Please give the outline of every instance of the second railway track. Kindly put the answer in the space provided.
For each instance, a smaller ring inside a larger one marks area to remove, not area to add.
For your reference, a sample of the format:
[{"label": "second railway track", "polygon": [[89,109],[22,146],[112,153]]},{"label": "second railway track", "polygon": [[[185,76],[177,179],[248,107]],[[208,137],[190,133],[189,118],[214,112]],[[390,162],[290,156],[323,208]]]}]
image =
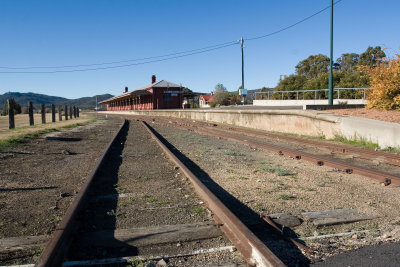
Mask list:
[{"label": "second railway track", "polygon": [[[144,261],[148,259],[166,259],[171,266],[201,266],[218,265],[239,266],[248,263],[260,266],[283,266],[285,265],[226,207],[207,188],[200,180],[173,155],[164,144],[164,153],[151,137],[157,139],[157,135],[150,127],[137,121],[125,122],[115,140],[111,142],[103,157],[83,188],[60,223],[39,259],[37,266],[54,266],[58,265],[73,266],[110,264],[116,266]],[[167,157],[171,157],[175,162],[171,162]],[[182,255],[187,255],[183,263]],[[212,212],[207,213],[207,206]],[[228,240],[223,233],[227,233]]]}]

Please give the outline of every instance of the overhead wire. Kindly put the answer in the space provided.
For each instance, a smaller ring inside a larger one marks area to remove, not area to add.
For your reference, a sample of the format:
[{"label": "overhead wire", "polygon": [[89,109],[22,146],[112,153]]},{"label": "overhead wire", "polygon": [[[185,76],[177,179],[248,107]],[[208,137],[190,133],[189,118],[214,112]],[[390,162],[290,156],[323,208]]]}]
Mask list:
[{"label": "overhead wire", "polygon": [[217,47],[195,52],[190,53],[178,56],[176,56],[160,59],[142,62],[136,63],[105,67],[91,68],[81,69],[65,70],[43,71],[0,71],[0,73],[12,73],[25,74],[44,73],[62,73],[75,72],[92,71],[99,70],[112,69],[126,67],[131,66],[142,65],[151,63],[160,62],[173,59],[185,57],[193,55],[207,52],[223,48],[234,45],[237,45],[237,42],[233,42],[235,43],[232,43]]},{"label": "overhead wire", "polygon": [[22,67],[4,67],[0,66],[0,69],[55,69],[62,68],[83,67],[96,66],[105,65],[116,64],[130,62],[147,60],[157,58],[167,57],[181,54],[190,53],[196,51],[206,50],[209,49],[216,48],[230,44],[237,43],[237,41],[229,41],[231,42],[227,42],[210,46],[189,50],[178,52],[167,54],[155,56],[140,58],[126,60],[109,62],[98,63],[86,64],[75,65],[53,66],[44,66]]},{"label": "overhead wire", "polygon": [[[23,74],[46,73],[59,73],[80,72],[101,70],[118,68],[141,65],[170,60],[189,56],[208,52],[239,44],[239,41],[231,41],[223,43],[195,49],[172,53],[163,55],[141,58],[127,60],[108,62],[88,64],[69,65],[59,66],[50,66],[46,67],[44,66],[22,67],[0,67],[0,69],[8,69],[14,71],[0,71],[3,74],[7,73],[14,74]],[[250,41],[265,38],[280,33],[308,20],[330,8],[330,5],[309,16],[290,25],[270,33],[250,38],[244,38],[245,41]],[[35,71],[18,71],[16,70],[39,69],[53,69],[74,68],[109,65],[131,62],[135,62],[138,61],[145,61],[141,62],[128,64],[91,68],[59,70]],[[333,3],[335,5],[344,0],[339,0]]]},{"label": "overhead wire", "polygon": [[[246,38],[243,40],[247,41],[250,41],[259,39],[271,36],[289,29],[299,24],[308,20],[321,13],[330,8],[330,6],[328,6],[309,16],[297,22],[285,27],[270,33],[263,35],[251,38]],[[335,5],[343,0],[339,0],[333,3],[333,5]]]}]

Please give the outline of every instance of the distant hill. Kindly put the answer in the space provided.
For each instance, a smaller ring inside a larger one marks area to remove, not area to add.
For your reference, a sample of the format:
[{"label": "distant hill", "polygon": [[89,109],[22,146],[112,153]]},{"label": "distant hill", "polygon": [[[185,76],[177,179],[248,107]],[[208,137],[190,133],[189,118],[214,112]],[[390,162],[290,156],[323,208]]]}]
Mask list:
[{"label": "distant hill", "polygon": [[34,106],[38,108],[40,104],[44,104],[48,106],[52,104],[59,105],[65,105],[72,106],[74,105],[81,108],[89,109],[95,108],[96,104],[96,96],[98,102],[113,97],[113,95],[107,94],[99,95],[91,97],[84,97],[76,99],[69,99],[61,97],[44,95],[45,94],[11,92],[0,95],[0,109],[4,106],[8,98],[14,98],[15,101],[22,106],[26,106],[30,100],[32,101]]}]

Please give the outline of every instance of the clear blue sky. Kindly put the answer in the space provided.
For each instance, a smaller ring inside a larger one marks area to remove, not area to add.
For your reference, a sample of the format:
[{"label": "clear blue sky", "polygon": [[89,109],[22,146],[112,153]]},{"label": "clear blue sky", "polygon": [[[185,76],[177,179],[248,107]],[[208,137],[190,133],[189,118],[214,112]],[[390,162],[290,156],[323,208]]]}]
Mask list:
[{"label": "clear blue sky", "polygon": [[[292,24],[330,5],[330,0],[237,1],[233,0],[164,0],[120,1],[86,0],[44,1],[0,0],[0,67],[40,67],[88,64],[128,60],[174,53],[237,40],[242,36],[246,39],[270,33]],[[72,98],[108,93],[121,94],[125,86],[133,89],[149,83],[151,75],[155,74],[158,80],[165,79],[199,92],[211,92],[217,83],[223,83],[231,92],[241,86],[241,57],[239,44],[209,52],[155,63],[105,70],[64,73],[45,73],[28,74],[0,73],[0,94],[10,91],[32,92]],[[312,54],[329,54],[329,9],[313,18],[290,29],[266,38],[245,42],[245,87],[249,89],[276,86],[280,74],[294,74],[294,66],[301,60]],[[380,45],[386,47],[389,54],[394,55],[400,46],[399,14],[400,0],[367,1],[363,0],[342,0],[334,8],[334,58],[349,52],[362,53],[369,46]],[[32,69],[18,70],[1,68],[0,72],[13,71],[43,71],[80,69],[81,67],[61,69]]]}]

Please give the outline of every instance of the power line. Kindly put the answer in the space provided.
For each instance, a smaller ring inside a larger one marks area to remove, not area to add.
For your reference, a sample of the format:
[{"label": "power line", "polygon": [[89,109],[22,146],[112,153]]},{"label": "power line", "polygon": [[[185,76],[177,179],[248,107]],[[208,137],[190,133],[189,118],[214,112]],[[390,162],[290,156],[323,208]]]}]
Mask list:
[{"label": "power line", "polygon": [[234,45],[238,45],[237,44],[236,40],[234,43],[227,44],[225,45],[196,52],[185,54],[183,55],[170,57],[162,59],[148,61],[136,63],[105,67],[93,68],[80,69],[66,70],[44,71],[1,71],[0,73],[21,74],[34,74],[41,73],[45,74],[52,73],[62,73],[77,72],[92,71],[99,70],[112,69],[126,67],[131,66],[142,65],[151,63],[160,62],[173,59],[185,57],[197,54],[208,52],[219,49]]},{"label": "power line", "polygon": [[[247,38],[244,40],[249,41],[250,41],[259,39],[271,36],[281,32],[289,29],[299,24],[308,20],[317,15],[330,8],[332,6],[327,6],[326,8],[322,9],[319,11],[297,22],[286,27],[280,29],[276,31],[263,35],[251,38]],[[343,0],[339,0],[333,3],[335,5]]]},{"label": "power line", "polygon": [[[20,70],[35,69],[51,69],[74,68],[84,67],[99,66],[123,63],[139,61],[145,61],[136,63],[102,67],[65,70],[32,71],[0,71],[3,74],[7,73],[12,74],[24,74],[47,73],[64,73],[77,72],[92,71],[118,68],[141,65],[170,60],[208,52],[220,49],[234,45],[238,44],[238,41],[232,41],[214,45],[195,49],[172,53],[163,55],[141,58],[119,61],[108,62],[88,64],[72,65],[56,66],[52,66],[44,67],[46,66],[23,67],[0,67],[0,69]],[[299,24],[308,20],[317,15],[330,8],[330,5],[309,16],[297,22],[281,29],[264,35],[243,39],[249,41],[265,38],[271,36],[289,29]],[[335,5],[343,0],[339,0],[333,3]],[[148,60],[150,59],[156,59],[154,60]]]},{"label": "power line", "polygon": [[217,48],[217,50],[220,46],[224,46],[230,44],[237,43],[237,41],[232,41],[215,45],[200,48],[189,50],[178,52],[162,55],[149,57],[132,59],[128,60],[117,61],[109,62],[98,63],[86,64],[75,65],[53,66],[44,66],[22,67],[1,67],[0,65],[0,69],[17,69],[15,70],[22,69],[52,69],[65,68],[82,67],[97,66],[115,64],[130,62],[147,60],[152,59],[166,57],[182,54],[189,53],[196,51],[206,50],[209,51],[206,49]]}]

